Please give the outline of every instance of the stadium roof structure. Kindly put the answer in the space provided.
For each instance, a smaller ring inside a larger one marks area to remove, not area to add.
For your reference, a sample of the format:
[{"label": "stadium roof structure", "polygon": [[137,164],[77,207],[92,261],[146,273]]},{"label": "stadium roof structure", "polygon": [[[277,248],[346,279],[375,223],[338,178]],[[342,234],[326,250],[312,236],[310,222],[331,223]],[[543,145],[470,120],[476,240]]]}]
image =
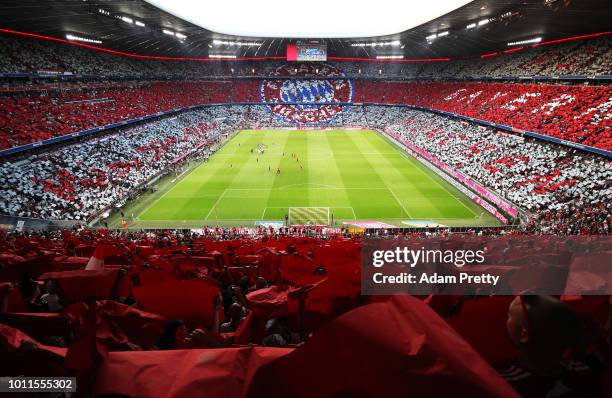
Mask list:
[{"label": "stadium roof structure", "polygon": [[[279,5],[279,0],[232,0],[228,2],[218,2],[200,3],[189,0],[148,0],[148,2],[172,14],[203,28],[219,33],[238,36],[301,38],[330,38],[375,37],[395,34],[406,31],[450,12],[470,2],[472,0],[440,0],[425,2],[421,0],[377,0],[375,6],[363,0],[349,2],[322,0],[310,0],[303,4],[293,4],[289,7]],[[230,4],[233,12],[227,12]]]},{"label": "stadium roof structure", "polygon": [[[375,59],[379,57],[402,57],[406,60],[472,57],[540,42],[544,43],[560,39],[611,31],[612,3],[608,0],[508,0],[502,1],[476,0],[436,18],[402,32],[376,37],[327,38],[319,39],[327,44],[328,54],[332,59]],[[0,3],[0,29],[24,32],[81,42],[126,53],[154,56],[206,58],[213,54],[229,58],[285,58],[287,44],[295,40],[295,32],[289,32],[283,37],[237,36],[213,32],[171,14],[143,0],[93,1],[61,0],[6,0]],[[333,26],[334,19],[341,20],[346,16],[320,9],[322,17],[328,26]],[[299,6],[286,7],[292,18],[299,17]],[[227,6],[227,19],[232,19],[237,12],[230,2]],[[253,20],[253,24],[275,23],[271,16],[269,21]],[[391,8],[384,10],[389,15],[397,11]],[[367,9],[360,5],[361,12],[368,13]]]}]

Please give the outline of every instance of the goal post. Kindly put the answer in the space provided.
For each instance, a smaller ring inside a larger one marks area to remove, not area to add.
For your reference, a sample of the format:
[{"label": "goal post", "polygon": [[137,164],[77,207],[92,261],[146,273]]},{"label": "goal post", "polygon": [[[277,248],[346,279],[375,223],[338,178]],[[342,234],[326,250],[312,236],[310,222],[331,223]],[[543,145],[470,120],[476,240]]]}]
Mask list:
[{"label": "goal post", "polygon": [[288,212],[289,220],[289,224],[294,225],[330,225],[330,207],[289,207]]}]

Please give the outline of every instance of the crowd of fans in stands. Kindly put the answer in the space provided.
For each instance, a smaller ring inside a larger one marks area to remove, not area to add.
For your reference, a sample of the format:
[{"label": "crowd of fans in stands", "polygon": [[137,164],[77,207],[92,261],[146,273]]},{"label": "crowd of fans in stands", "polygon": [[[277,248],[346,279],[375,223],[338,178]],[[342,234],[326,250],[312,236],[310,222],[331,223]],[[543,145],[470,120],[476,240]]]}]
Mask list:
[{"label": "crowd of fans in stands", "polygon": [[256,81],[242,81],[233,83],[230,91],[227,84],[212,82],[185,82],[126,85],[111,87],[53,92],[31,93],[16,93],[10,96],[0,97],[0,106],[4,110],[0,119],[0,148],[10,147],[120,122],[188,106],[210,103],[221,103],[239,101],[253,101],[257,85]]},{"label": "crowd of fans in stands", "polygon": [[[481,59],[477,53],[474,58],[464,60],[408,63],[336,62],[335,66],[344,71],[347,76],[376,78],[383,77],[422,78],[457,78],[500,77],[585,75],[612,75],[612,41],[609,34],[598,38],[572,41],[558,44],[535,47],[514,47],[522,49],[508,53],[501,52],[496,56]],[[41,71],[101,75],[117,77],[190,79],[211,76],[264,76],[273,74],[282,63],[278,61],[242,62],[220,61],[210,62],[161,60],[151,60],[128,57],[45,40],[25,38],[11,35],[0,35],[0,73],[35,73]]]},{"label": "crowd of fans in stands", "polygon": [[8,161],[0,165],[0,176],[2,196],[0,207],[2,213],[16,216],[55,219],[71,219],[84,221],[101,210],[125,200],[131,192],[158,174],[170,168],[175,160],[198,148],[199,154],[210,149],[200,148],[205,145],[210,146],[225,127],[222,123],[217,123],[204,112],[191,112],[175,117],[132,128],[107,136],[79,143],[54,151],[31,156],[25,159],[13,162]]},{"label": "crowd of fans in stands", "polygon": [[361,81],[357,85],[358,98],[363,102],[401,103],[449,112],[516,128],[604,149],[612,149],[612,128],[610,124],[612,100],[612,91],[609,86],[569,86],[547,85],[456,82],[381,82]]},{"label": "crowd of fans in stands", "polygon": [[[610,108],[612,104],[612,91],[609,86],[564,86],[520,84],[427,82],[388,82],[358,81],[353,88],[355,102],[415,105],[449,112],[604,149],[612,149],[612,127],[610,123]],[[245,102],[260,102],[259,81],[247,80],[228,82],[199,81],[183,82],[159,82],[148,84],[122,84],[115,86],[86,86],[67,90],[15,91],[0,97],[0,105],[4,111],[0,117],[0,148],[7,148],[106,125],[179,108],[210,103]],[[331,94],[334,102],[348,101]],[[324,122],[328,115],[320,110],[321,118]],[[297,113],[292,122],[300,122]]]}]

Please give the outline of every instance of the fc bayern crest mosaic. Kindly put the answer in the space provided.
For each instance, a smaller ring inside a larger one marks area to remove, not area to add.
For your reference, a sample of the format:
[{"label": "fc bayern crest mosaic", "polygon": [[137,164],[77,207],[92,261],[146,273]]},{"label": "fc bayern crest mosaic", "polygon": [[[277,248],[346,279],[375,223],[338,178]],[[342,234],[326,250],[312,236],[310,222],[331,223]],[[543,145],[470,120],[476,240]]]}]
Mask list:
[{"label": "fc bayern crest mosaic", "polygon": [[352,82],[348,79],[337,79],[345,75],[338,68],[326,64],[300,64],[296,65],[285,65],[275,69],[274,76],[317,77],[313,79],[302,80],[298,79],[267,79],[262,82],[260,88],[260,98],[262,102],[275,104],[268,107],[280,119],[287,123],[296,124],[327,123],[347,108],[346,103],[352,102],[354,90]]}]

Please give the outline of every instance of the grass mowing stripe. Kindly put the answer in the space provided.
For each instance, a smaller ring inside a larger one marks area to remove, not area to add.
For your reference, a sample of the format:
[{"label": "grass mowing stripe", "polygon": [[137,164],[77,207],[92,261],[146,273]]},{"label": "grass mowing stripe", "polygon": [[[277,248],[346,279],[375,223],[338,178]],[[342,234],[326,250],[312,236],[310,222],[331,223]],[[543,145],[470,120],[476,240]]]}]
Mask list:
[{"label": "grass mowing stripe", "polygon": [[[395,193],[393,189],[387,181],[390,177],[396,182],[401,180],[402,183],[409,184],[409,180],[404,179],[397,170],[388,161],[385,156],[369,157],[371,156],[362,156],[370,166],[373,172],[377,174],[382,182],[399,206],[407,218],[413,218],[410,214],[400,198]],[[355,135],[349,135],[356,148],[361,152],[372,152],[379,149],[377,145],[373,145],[369,140],[372,136],[368,137],[368,133],[365,132],[358,137]],[[379,163],[383,166],[385,167],[379,167]],[[364,151],[365,148],[369,149]]]},{"label": "grass mowing stripe", "polygon": [[[294,155],[300,156],[300,152],[301,143],[292,138],[299,138],[302,142],[306,137],[294,137],[287,131],[278,132],[272,131],[270,136],[281,135],[284,139],[277,151],[276,167],[280,170],[280,174],[276,174],[276,170],[273,170],[274,174],[271,180],[270,193],[265,204],[265,208],[262,213],[266,220],[283,220],[288,211],[288,207],[293,206],[304,191],[304,187],[308,182],[308,178],[304,169],[299,169],[299,165],[295,159]],[[293,193],[283,188],[290,185],[296,187]],[[271,194],[274,189],[275,194]]]},{"label": "grass mowing stripe", "polygon": [[347,194],[346,187],[336,163],[333,148],[333,138],[337,133],[334,131],[321,131],[309,139],[308,144],[308,151],[313,154],[311,159],[320,159],[314,162],[310,161],[308,166],[309,174],[313,180],[323,182],[326,188],[317,186],[312,184],[308,186],[312,206],[330,207],[330,212],[335,217],[346,218],[352,215],[353,211],[347,211],[353,206]]}]

